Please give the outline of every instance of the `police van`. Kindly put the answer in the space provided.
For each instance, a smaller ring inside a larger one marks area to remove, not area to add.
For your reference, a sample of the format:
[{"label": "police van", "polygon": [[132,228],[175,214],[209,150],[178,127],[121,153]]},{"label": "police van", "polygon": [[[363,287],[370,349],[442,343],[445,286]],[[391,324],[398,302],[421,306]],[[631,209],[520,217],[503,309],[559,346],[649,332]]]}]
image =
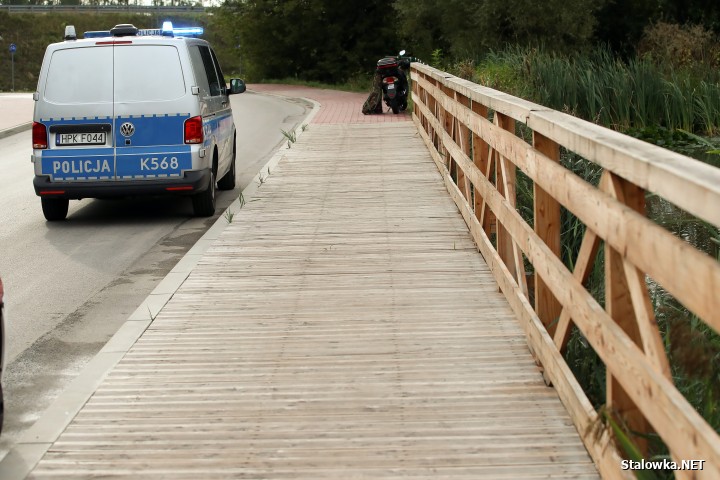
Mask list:
[{"label": "police van", "polygon": [[209,44],[198,37],[202,32],[202,28],[176,28],[166,21],[161,29],[141,30],[131,25],[118,25],[108,31],[85,32],[84,38],[78,39],[73,26],[66,27],[65,41],[49,45],[44,57],[34,98],[35,102],[32,135],[35,192],[41,199],[43,213],[48,221],[65,220],[70,199],[152,195],[183,195],[192,197],[194,215],[211,216],[215,211],[215,189],[227,190],[235,188],[235,127],[228,95],[245,92],[243,80],[232,78],[228,89],[216,56]]}]

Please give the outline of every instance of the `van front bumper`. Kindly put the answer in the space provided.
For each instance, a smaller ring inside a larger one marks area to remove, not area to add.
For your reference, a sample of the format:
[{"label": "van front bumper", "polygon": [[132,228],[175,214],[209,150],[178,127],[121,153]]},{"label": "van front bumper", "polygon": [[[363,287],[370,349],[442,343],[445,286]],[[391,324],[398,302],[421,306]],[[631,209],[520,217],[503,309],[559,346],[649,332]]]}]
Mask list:
[{"label": "van front bumper", "polygon": [[193,171],[186,171],[182,177],[153,180],[90,181],[81,181],[65,182],[61,181],[51,182],[49,176],[45,175],[35,176],[33,182],[36,195],[48,198],[79,199],[88,198],[104,198],[163,195],[192,195],[207,190],[210,184],[210,169]]}]

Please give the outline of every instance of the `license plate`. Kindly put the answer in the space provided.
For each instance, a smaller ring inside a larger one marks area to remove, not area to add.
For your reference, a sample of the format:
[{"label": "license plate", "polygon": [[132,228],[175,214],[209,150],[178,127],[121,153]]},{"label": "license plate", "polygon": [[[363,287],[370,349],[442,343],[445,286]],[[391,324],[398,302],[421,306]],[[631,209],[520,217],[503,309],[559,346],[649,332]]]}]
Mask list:
[{"label": "license plate", "polygon": [[395,88],[394,84],[389,84],[388,86],[388,90],[395,89]]},{"label": "license plate", "polygon": [[56,145],[61,146],[65,146],[70,145],[74,146],[79,145],[104,145],[106,142],[106,132],[89,132],[87,133],[60,133],[56,134]]}]

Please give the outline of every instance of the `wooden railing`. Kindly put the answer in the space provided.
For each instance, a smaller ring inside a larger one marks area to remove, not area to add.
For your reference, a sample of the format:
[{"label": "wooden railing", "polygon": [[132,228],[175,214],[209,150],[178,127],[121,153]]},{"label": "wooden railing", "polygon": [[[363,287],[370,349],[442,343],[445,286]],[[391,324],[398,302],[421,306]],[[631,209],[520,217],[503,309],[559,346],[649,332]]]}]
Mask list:
[{"label": "wooden railing", "polygon": [[[720,438],[715,430],[697,413],[673,384],[668,361],[648,293],[648,278],[657,283],[714,330],[720,332],[720,263],[644,216],[646,192],[651,192],[712,225],[720,227],[720,169],[716,168],[551,109],[458,78],[425,65],[413,64],[411,74],[413,81],[414,120],[479,248],[525,331],[530,346],[548,382],[553,384],[604,478],[625,478],[634,476],[620,467],[624,454],[617,449],[608,423],[595,409],[562,357],[573,324],[579,329],[605,365],[607,377],[606,411],[627,423],[641,452],[645,447],[642,433],[656,432],[668,446],[674,461],[704,460],[704,470],[675,472],[678,478],[720,478]],[[573,213],[587,228],[571,272],[560,259],[561,206]],[[598,188],[587,182],[560,164],[561,146],[603,169]],[[583,285],[601,246],[604,250],[605,309],[598,303]],[[533,224],[526,223],[516,208],[517,168],[533,182]],[[516,134],[517,121],[533,134],[530,142]],[[526,261],[534,267],[534,277],[526,278]]]}]

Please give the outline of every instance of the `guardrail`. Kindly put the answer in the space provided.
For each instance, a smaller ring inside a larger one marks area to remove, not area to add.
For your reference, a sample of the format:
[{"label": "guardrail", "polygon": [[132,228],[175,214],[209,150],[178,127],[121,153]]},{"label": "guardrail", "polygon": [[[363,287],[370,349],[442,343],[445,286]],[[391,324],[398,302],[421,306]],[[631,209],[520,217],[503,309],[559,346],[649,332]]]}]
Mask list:
[{"label": "guardrail", "polygon": [[62,13],[66,12],[81,13],[146,13],[169,14],[198,13],[205,13],[206,9],[204,6],[153,6],[131,5],[23,5],[0,5],[0,12],[4,11],[10,13]]},{"label": "guardrail", "polygon": [[[549,382],[554,385],[603,478],[626,478],[632,474],[621,469],[621,456],[613,443],[611,430],[593,407],[562,356],[573,324],[579,329],[606,366],[607,385],[606,409],[626,421],[642,451],[644,447],[642,434],[655,430],[669,448],[674,460],[705,460],[704,470],[692,472],[699,478],[720,478],[720,437],[685,399],[672,382],[668,361],[649,298],[646,275],[665,289],[713,329],[720,332],[720,263],[645,217],[645,194],[650,191],[714,226],[720,226],[720,169],[545,107],[466,81],[425,65],[412,64],[414,120],[433,157],[486,262],[526,332],[528,343]],[[572,272],[560,260],[561,205],[574,214],[587,228]],[[598,188],[588,183],[560,164],[561,146],[604,169]],[[604,310],[583,285],[602,245],[605,257],[605,306]],[[533,181],[534,226],[526,222],[516,208],[517,168]],[[525,272],[525,261],[534,266],[534,289],[529,290]],[[517,121],[533,132],[529,142],[516,134]]]}]

